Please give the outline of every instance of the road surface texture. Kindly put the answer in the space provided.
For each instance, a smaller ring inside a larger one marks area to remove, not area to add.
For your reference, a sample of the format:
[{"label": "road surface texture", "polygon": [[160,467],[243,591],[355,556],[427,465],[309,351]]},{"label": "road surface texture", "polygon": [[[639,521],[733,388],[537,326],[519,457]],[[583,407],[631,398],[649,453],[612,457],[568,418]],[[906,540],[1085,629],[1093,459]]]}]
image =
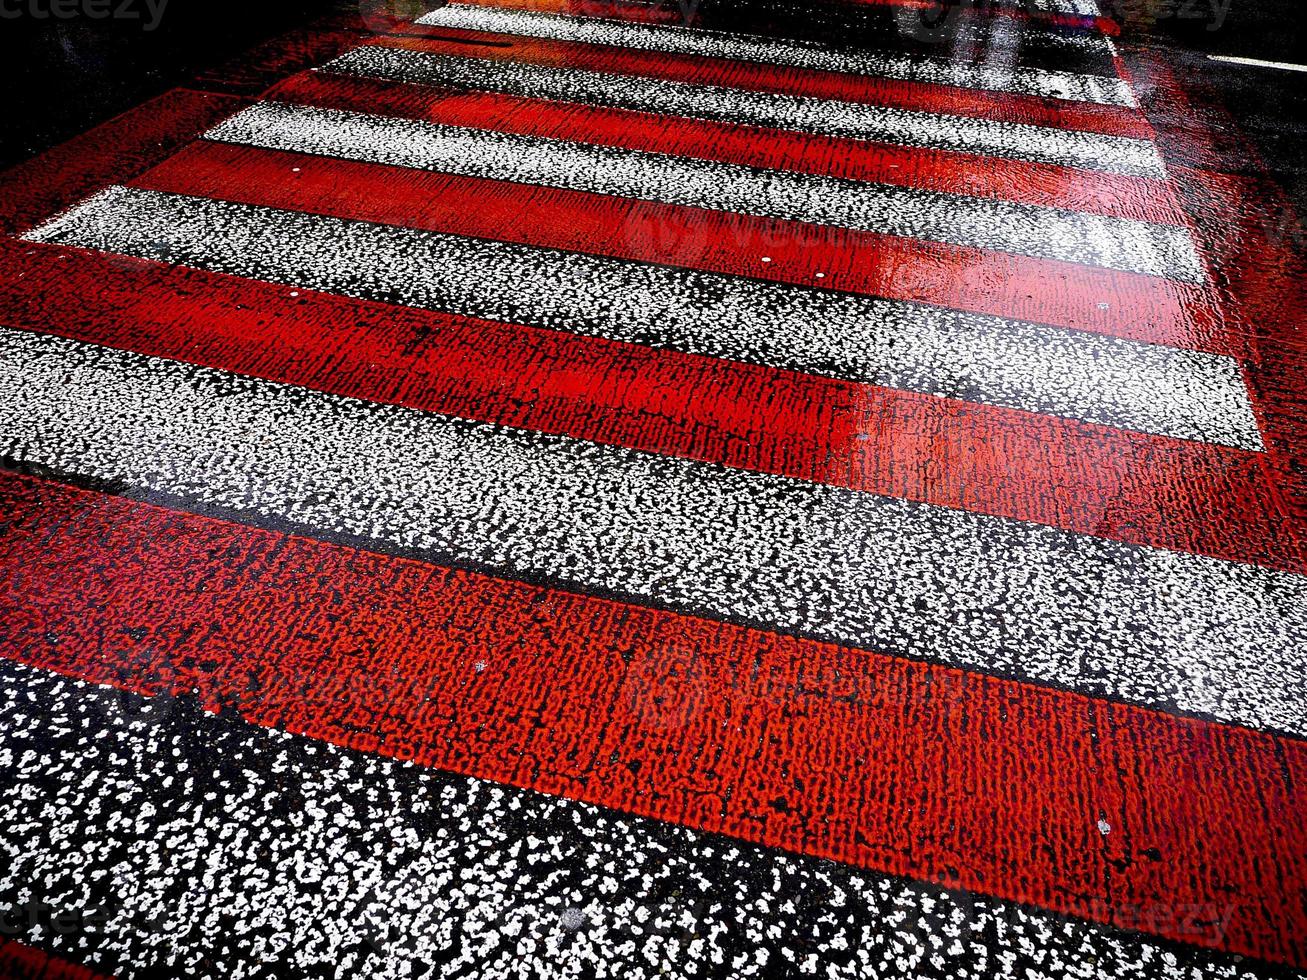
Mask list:
[{"label": "road surface texture", "polygon": [[0,976],[35,978],[1130,978],[1301,978],[1307,950],[1307,273],[1293,179],[1284,190],[1213,87],[1205,55],[1131,35],[1137,15],[1077,0],[931,6],[917,0],[679,5],[618,0],[462,0],[443,6],[341,8],[309,19],[0,176]]}]

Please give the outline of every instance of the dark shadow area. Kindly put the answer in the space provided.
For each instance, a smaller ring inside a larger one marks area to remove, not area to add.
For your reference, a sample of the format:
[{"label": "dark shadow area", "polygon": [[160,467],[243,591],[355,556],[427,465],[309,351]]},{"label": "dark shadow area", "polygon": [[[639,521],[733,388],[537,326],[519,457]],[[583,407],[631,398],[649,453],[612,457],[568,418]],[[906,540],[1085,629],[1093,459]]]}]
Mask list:
[{"label": "dark shadow area", "polygon": [[1300,62],[1307,53],[1306,39],[1307,9],[1297,0],[1100,0],[1104,9],[1115,10],[1128,36],[1144,36],[1166,41],[1199,52],[1243,56],[1275,61]]},{"label": "dark shadow area", "polygon": [[[338,6],[329,0],[225,0],[221,4],[199,0],[168,0],[161,9],[142,0],[54,0],[57,9],[74,15],[57,19],[51,13],[51,0],[3,0],[0,21],[0,80],[10,96],[8,108],[0,117],[0,169],[18,163],[191,78],[196,72],[231,57],[262,40],[292,28]],[[89,16],[107,9],[110,16]]]},{"label": "dark shadow area", "polygon": [[[1118,8],[1125,28],[1124,40],[1158,45],[1167,49],[1177,71],[1226,108],[1236,120],[1270,174],[1287,192],[1301,221],[1307,221],[1307,160],[1302,149],[1307,145],[1307,72],[1212,61],[1210,54],[1298,64],[1307,64],[1307,7],[1297,0],[1103,0],[1104,6]],[[1231,169],[1255,170],[1256,161],[1231,161]]]}]

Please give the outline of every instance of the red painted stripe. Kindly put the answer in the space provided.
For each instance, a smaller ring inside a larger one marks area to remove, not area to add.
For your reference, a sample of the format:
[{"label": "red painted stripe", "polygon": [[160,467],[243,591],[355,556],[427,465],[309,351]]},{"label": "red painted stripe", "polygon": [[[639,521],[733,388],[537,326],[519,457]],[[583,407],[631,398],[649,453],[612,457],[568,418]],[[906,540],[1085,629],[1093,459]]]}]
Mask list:
[{"label": "red painted stripe", "polygon": [[1155,53],[1138,53],[1130,66],[1143,75],[1144,110],[1157,119],[1166,153],[1184,161],[1171,163],[1176,189],[1200,239],[1224,282],[1219,305],[1229,333],[1243,337],[1248,384],[1277,480],[1301,527],[1307,522],[1307,260],[1303,247],[1307,233],[1281,188],[1266,173],[1265,165],[1221,100],[1175,75],[1168,64]]},{"label": "red painted stripe", "polygon": [[195,692],[209,710],[227,709],[256,724],[851,864],[956,886],[1189,942],[1274,960],[1307,963],[1307,749],[1307,744],[989,677],[381,556],[8,475],[1,476],[5,545],[0,565],[0,652],[29,664],[138,691]]},{"label": "red painted stripe", "polygon": [[72,203],[108,185],[124,181],[200,135],[204,131],[248,104],[246,100],[177,88],[119,116],[35,158],[0,174],[0,235],[22,232]]},{"label": "red painted stripe", "polygon": [[141,187],[437,231],[702,269],[928,303],[1198,349],[1227,352],[1226,333],[1201,288],[1166,279],[954,245],[572,191],[214,143],[195,144],[131,183]]},{"label": "red painted stripe", "polygon": [[1226,280],[1225,312],[1228,329],[1246,336],[1247,380],[1269,455],[1279,471],[1279,482],[1299,516],[1298,527],[1307,523],[1307,263],[1301,247],[1307,236],[1282,191],[1271,179],[1176,168],[1189,193],[1209,209],[1202,219],[1210,225],[1223,219],[1224,233],[1208,232],[1209,247]]},{"label": "red painted stripe", "polygon": [[[103,976],[84,966],[75,964],[37,949],[0,936],[0,975],[7,980],[108,980]],[[21,911],[8,913],[19,917],[15,922],[27,923]],[[70,910],[52,910],[60,912]]]},{"label": "red painted stripe", "polygon": [[[653,5],[612,0],[451,0],[454,4],[603,19],[645,24],[658,24],[714,31],[731,30],[729,25],[705,23],[696,4],[679,2]],[[1120,35],[1120,26],[1110,17],[1090,17],[1029,10],[1015,5],[966,3],[961,5],[961,15],[966,22],[975,23],[998,17],[1026,22],[1049,28],[1068,27],[1077,31],[1096,30],[1105,35]],[[934,0],[818,0],[822,6],[843,7],[851,14],[859,7],[891,6],[901,8],[938,11],[940,4]]]},{"label": "red painted stripe", "polygon": [[1286,511],[1264,469],[1263,455],[1047,417],[583,337],[318,294],[226,276],[49,246],[0,243],[0,323],[371,400],[493,422],[1026,520],[1106,537],[1307,571],[1302,551],[1285,531]]},{"label": "red painted stripe", "polygon": [[[289,79],[268,94],[275,99],[335,108],[720,161],[758,167],[796,171],[1063,208],[1161,223],[1186,224],[1165,181],[965,153],[874,143],[624,110],[544,101],[490,93],[460,93],[423,86],[310,72]],[[410,43],[391,43],[385,46],[410,48]]]},{"label": "red painted stripe", "polygon": [[537,60],[544,63],[601,71],[634,74],[747,89],[810,96],[948,114],[967,115],[1069,129],[1149,139],[1153,137],[1151,126],[1137,111],[1112,106],[1058,101],[1036,97],[819,70],[787,67],[572,42],[562,42],[511,35],[412,25],[403,32],[410,38],[434,38],[461,43],[460,50],[477,56]]}]

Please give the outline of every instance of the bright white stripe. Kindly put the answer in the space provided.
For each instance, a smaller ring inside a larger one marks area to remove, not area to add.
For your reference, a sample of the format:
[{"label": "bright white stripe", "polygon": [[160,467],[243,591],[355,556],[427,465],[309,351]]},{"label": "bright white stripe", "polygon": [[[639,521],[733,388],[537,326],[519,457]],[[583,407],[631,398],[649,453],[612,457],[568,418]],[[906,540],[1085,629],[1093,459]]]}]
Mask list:
[{"label": "bright white stripe", "polygon": [[929,60],[886,52],[851,51],[813,42],[725,33],[665,25],[653,25],[499,8],[482,8],[459,2],[433,11],[417,19],[421,25],[527,36],[559,41],[569,41],[804,68],[881,76],[919,82],[975,88],[1128,107],[1137,105],[1128,85],[1118,78],[995,65]]},{"label": "bright white stripe", "polygon": [[1093,0],[1017,0],[1016,6],[1042,12],[1087,17],[1097,17],[1100,13],[1097,3]]},{"label": "bright white stripe", "polygon": [[209,139],[341,158],[860,230],[1002,251],[1201,283],[1204,270],[1186,228],[1035,205],[780,170],[765,170],[728,163],[584,143],[277,102],[254,105],[206,133]]},{"label": "bright white stripe", "polygon": [[260,519],[517,578],[543,581],[836,642],[1026,679],[1150,706],[1200,713],[1231,722],[1307,735],[1307,578],[1200,556],[1118,543],[1031,524],[540,433],[468,422],[390,405],[379,405],[52,337],[10,331],[0,337],[0,455],[16,464]]},{"label": "bright white stripe", "polygon": [[[113,691],[6,663],[0,665],[0,897],[6,910],[36,901],[95,923],[70,934],[46,930],[41,945],[112,974],[245,978],[286,977],[482,977],[756,978],[797,961],[823,980],[950,978],[954,980],[1255,980],[1275,973],[1226,955],[1170,945],[1016,905],[746,844],[580,803],[408,765],[208,715],[160,699],[142,703]],[[92,915],[112,901],[103,925]]]},{"label": "bright white stripe", "polygon": [[1209,60],[1225,63],[1245,66],[1260,67],[1299,72],[1307,72],[1307,65],[1279,62],[1232,56],[1208,55]]},{"label": "bright white stripe", "polygon": [[923,147],[959,151],[1149,177],[1165,176],[1157,147],[1145,140],[1059,129],[966,116],[952,116],[825,99],[713,86],[641,76],[587,71],[563,66],[539,65],[409,51],[378,45],[363,45],[328,63],[321,70],[409,83],[477,89],[531,98],[571,102]]},{"label": "bright white stripe", "polygon": [[127,188],[113,187],[27,237],[170,261],[254,278],[497,320],[573,332],[1096,422],[1102,424],[1259,450],[1261,438],[1237,363],[1231,358],[911,303],[676,268]]}]

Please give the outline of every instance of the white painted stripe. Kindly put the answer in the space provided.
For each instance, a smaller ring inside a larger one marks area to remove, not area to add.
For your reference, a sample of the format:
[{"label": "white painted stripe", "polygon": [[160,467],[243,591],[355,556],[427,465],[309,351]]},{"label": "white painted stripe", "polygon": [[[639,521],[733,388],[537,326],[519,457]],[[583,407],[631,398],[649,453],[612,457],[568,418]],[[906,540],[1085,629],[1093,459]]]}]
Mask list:
[{"label": "white painted stripe", "polygon": [[987,6],[1028,12],[1034,14],[1063,15],[1077,17],[1100,17],[1100,11],[1094,0],[987,0],[987,4],[981,5],[982,11]]},{"label": "white painted stripe", "polygon": [[263,979],[274,962],[278,977],[492,977],[751,978],[795,962],[825,980],[1082,980],[1088,976],[1124,980],[1255,980],[1275,973],[1227,955],[1176,946],[1007,903],[785,853],[575,802],[412,766],[205,714],[179,702],[139,701],[116,692],[3,662],[0,675],[0,902],[6,910],[41,903],[87,922],[84,928],[18,936],[112,974]]},{"label": "white painted stripe", "polygon": [[949,150],[1148,177],[1165,176],[1158,149],[1150,141],[964,116],[954,116],[840,101],[691,83],[643,76],[587,71],[565,66],[539,65],[410,51],[378,45],[364,45],[322,66],[324,71],[410,83],[481,90],[530,98],[570,102],[920,147]]},{"label": "white painted stripe", "polygon": [[1017,0],[1018,7],[1041,12],[1087,17],[1096,17],[1100,15],[1100,10],[1095,0]]},{"label": "white painted stripe", "polygon": [[1297,72],[1307,72],[1307,65],[1263,60],[1243,57],[1215,55],[1208,55],[1209,60],[1224,63],[1245,66],[1269,68]]},{"label": "white painted stripe", "polygon": [[1232,358],[916,304],[676,268],[127,188],[111,188],[26,237],[169,261],[253,278],[496,320],[589,335],[1078,419],[1119,427],[1258,450],[1263,445],[1238,364]]},{"label": "white painted stripe", "polygon": [[652,25],[510,9],[479,7],[459,2],[433,11],[417,19],[423,25],[569,41],[802,68],[881,76],[912,81],[1130,107],[1137,105],[1128,86],[1119,78],[1005,66],[991,63],[973,64],[916,58],[893,53],[848,50],[813,42],[724,33],[666,25]]},{"label": "white painted stripe", "polygon": [[1194,555],[1134,546],[1007,519],[875,496],[803,481],[365,402],[38,334],[0,334],[0,455],[17,465],[262,521],[500,574],[972,669],[1307,736],[1307,658],[1307,577]]},{"label": "white painted stripe", "polygon": [[209,139],[369,162],[889,234],[1196,282],[1204,279],[1203,266],[1186,228],[1062,209],[781,170],[767,170],[716,161],[308,106],[269,102],[250,107],[206,133]]}]

